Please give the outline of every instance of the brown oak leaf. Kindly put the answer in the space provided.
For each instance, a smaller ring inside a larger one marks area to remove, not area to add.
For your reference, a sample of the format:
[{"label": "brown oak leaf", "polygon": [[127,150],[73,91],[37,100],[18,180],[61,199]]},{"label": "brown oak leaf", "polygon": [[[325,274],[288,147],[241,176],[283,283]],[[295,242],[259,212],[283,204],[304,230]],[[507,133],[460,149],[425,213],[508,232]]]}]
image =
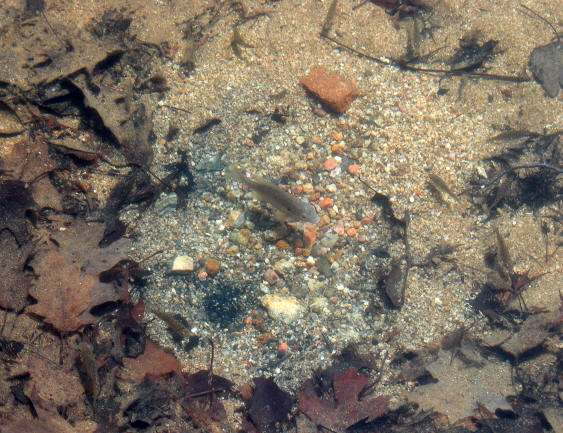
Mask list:
[{"label": "brown oak leaf", "polygon": [[64,257],[68,264],[80,264],[82,270],[88,274],[98,276],[99,274],[112,268],[121,261],[127,259],[127,250],[130,244],[129,239],[120,239],[103,248],[98,246],[104,235],[105,225],[100,223],[88,223],[81,219],[76,219],[70,227],[60,231],[51,237],[59,244],[61,253]]},{"label": "brown oak leaf", "polygon": [[97,276],[87,274],[82,271],[80,263],[68,264],[58,248],[40,251],[32,260],[31,265],[38,276],[28,293],[39,302],[26,308],[28,312],[45,318],[45,321],[63,333],[72,332],[87,324],[95,323],[96,319],[90,312],[93,307],[119,299],[113,284],[101,283]]},{"label": "brown oak leaf", "polygon": [[373,399],[363,400],[358,399],[360,392],[367,386],[368,378],[361,374],[354,368],[349,368],[344,374],[335,376],[333,380],[334,399],[319,398],[315,390],[312,380],[306,381],[298,397],[298,406],[301,411],[317,424],[332,431],[342,433],[348,428],[362,421],[370,422],[384,415],[390,410],[388,406],[389,398],[385,396],[379,396]]},{"label": "brown oak leaf", "polygon": [[161,376],[179,370],[181,366],[174,356],[166,352],[147,339],[144,353],[135,358],[123,358],[123,367],[118,374],[121,379],[128,382],[140,382],[145,379],[148,375]]}]

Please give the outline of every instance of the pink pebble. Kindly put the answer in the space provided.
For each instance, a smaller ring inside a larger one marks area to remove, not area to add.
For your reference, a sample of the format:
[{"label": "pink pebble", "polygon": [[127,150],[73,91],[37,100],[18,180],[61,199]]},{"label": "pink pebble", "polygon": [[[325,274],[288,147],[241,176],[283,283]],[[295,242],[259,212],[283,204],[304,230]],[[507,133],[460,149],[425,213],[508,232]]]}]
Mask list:
[{"label": "pink pebble", "polygon": [[325,161],[324,165],[324,169],[327,171],[331,171],[335,169],[338,165],[338,163],[336,159],[334,158],[329,158]]}]

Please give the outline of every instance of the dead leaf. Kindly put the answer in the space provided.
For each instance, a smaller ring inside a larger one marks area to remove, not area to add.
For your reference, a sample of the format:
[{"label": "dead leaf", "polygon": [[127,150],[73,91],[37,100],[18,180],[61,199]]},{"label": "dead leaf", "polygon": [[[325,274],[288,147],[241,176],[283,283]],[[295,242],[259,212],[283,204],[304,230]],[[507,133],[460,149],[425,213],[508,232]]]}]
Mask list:
[{"label": "dead leaf", "polygon": [[0,183],[0,231],[7,229],[13,234],[18,244],[23,245],[30,236],[30,228],[27,222],[26,214],[31,210],[35,209],[35,204],[31,195],[31,191],[26,188],[25,182],[8,180]]},{"label": "dead leaf", "polygon": [[24,266],[29,256],[31,249],[28,244],[22,247],[18,247],[17,243],[11,233],[6,230],[0,233],[0,276],[0,307],[6,309],[21,310],[27,303],[27,297],[30,284],[30,279],[24,272]]},{"label": "dead leaf", "polygon": [[385,396],[381,396],[368,400],[359,400],[359,394],[367,385],[368,379],[353,368],[349,368],[345,373],[334,377],[333,384],[334,398],[330,399],[319,398],[311,380],[306,381],[298,397],[298,408],[317,424],[335,432],[343,432],[348,428],[362,421],[370,422],[386,414],[389,410],[388,404],[389,398]]},{"label": "dead leaf", "polygon": [[420,386],[408,394],[409,400],[418,404],[424,410],[434,410],[447,416],[451,424],[461,419],[473,415],[479,403],[492,412],[499,408],[508,411],[512,408],[505,398],[516,393],[512,387],[511,368],[509,364],[492,362],[483,358],[481,362],[482,367],[468,367],[457,357],[452,358],[451,352],[440,350],[437,360],[425,367],[429,372],[439,382]]},{"label": "dead leaf", "polygon": [[30,182],[45,174],[58,168],[60,166],[51,158],[48,145],[39,137],[32,141],[29,137],[29,133],[15,140],[3,140],[0,144],[0,172],[5,172],[8,178],[14,180],[19,180],[25,182]]},{"label": "dead leaf", "polygon": [[123,380],[129,382],[140,382],[145,379],[148,375],[160,376],[177,371],[182,367],[174,356],[158,347],[147,338],[144,353],[136,358],[123,358],[123,368],[119,371],[118,376]]},{"label": "dead leaf", "polygon": [[64,365],[57,365],[52,361],[40,356],[34,356],[29,359],[28,364],[30,379],[25,385],[25,393],[32,402],[36,411],[43,410],[43,411],[56,412],[58,407],[62,407],[74,404],[84,398],[85,394],[79,377],[75,368]]},{"label": "dead leaf", "polygon": [[519,331],[513,334],[505,341],[500,344],[501,349],[514,357],[518,357],[542,344],[549,335],[549,329],[557,323],[559,318],[560,313],[556,311],[551,313],[543,313],[528,317],[523,323]]},{"label": "dead leaf", "polygon": [[281,390],[271,378],[259,377],[254,379],[255,386],[253,395],[248,408],[248,413],[251,420],[261,433],[273,433],[277,432],[276,423],[281,422],[288,419],[288,415],[291,410],[293,404],[291,396],[286,392]]},{"label": "dead leaf", "polygon": [[563,42],[559,39],[546,45],[536,47],[531,53],[529,59],[530,68],[535,79],[542,87],[549,97],[554,98],[558,96],[560,89],[563,85]]},{"label": "dead leaf", "polygon": [[125,92],[120,92],[100,84],[97,88],[97,93],[91,90],[92,84],[83,73],[73,79],[72,83],[83,93],[85,105],[97,112],[104,125],[111,133],[122,147],[122,152],[129,162],[142,166],[146,166],[151,162],[153,154],[149,141],[149,136],[152,130],[152,118],[145,104],[132,101],[131,89]]},{"label": "dead leaf", "polygon": [[84,428],[73,427],[58,414],[53,414],[48,417],[40,419],[25,419],[17,420],[3,426],[0,426],[0,433],[83,433],[93,433],[96,429],[96,425],[90,425],[89,428],[84,429]]},{"label": "dead leaf", "polygon": [[119,262],[128,258],[127,252],[130,242],[128,239],[120,239],[103,248],[99,246],[104,234],[105,229],[105,225],[100,223],[87,223],[82,219],[76,219],[71,226],[54,234],[52,237],[60,246],[60,251],[68,264],[80,264],[81,268],[86,274],[96,276],[112,268]]},{"label": "dead leaf", "polygon": [[115,301],[119,298],[112,284],[101,283],[98,277],[84,272],[80,263],[68,264],[58,248],[40,251],[32,261],[31,265],[38,276],[28,293],[39,302],[26,308],[28,312],[45,318],[45,321],[63,333],[76,331],[81,327],[95,322],[96,318],[89,313],[92,308],[107,302]]}]

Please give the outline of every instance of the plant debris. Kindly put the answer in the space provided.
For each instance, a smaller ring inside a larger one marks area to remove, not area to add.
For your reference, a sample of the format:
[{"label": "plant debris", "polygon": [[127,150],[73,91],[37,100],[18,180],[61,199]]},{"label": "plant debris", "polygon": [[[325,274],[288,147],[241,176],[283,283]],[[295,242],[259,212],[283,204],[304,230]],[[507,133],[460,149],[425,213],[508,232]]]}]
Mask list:
[{"label": "plant debris", "polygon": [[505,398],[516,393],[511,384],[511,367],[506,363],[493,362],[484,358],[480,360],[481,366],[467,366],[459,357],[453,357],[448,351],[440,350],[437,360],[425,367],[438,382],[421,386],[409,393],[409,400],[418,404],[424,410],[434,410],[447,416],[451,425],[459,420],[474,415],[478,402],[493,413],[498,409],[510,411],[511,407]]},{"label": "plant debris", "polygon": [[380,396],[371,399],[363,400],[359,399],[360,394],[368,384],[369,379],[354,368],[349,368],[344,374],[334,376],[332,386],[333,396],[328,398],[319,397],[312,380],[306,381],[298,396],[298,408],[317,425],[338,433],[342,433],[347,429],[362,421],[370,422],[386,414],[390,410],[388,406],[388,397]]}]

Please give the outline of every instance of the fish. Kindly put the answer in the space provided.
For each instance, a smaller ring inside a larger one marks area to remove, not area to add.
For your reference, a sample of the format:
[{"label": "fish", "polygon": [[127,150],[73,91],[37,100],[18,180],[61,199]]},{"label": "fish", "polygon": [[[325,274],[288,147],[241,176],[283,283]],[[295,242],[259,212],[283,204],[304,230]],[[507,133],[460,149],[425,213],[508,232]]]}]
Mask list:
[{"label": "fish", "polygon": [[256,196],[260,200],[269,204],[284,214],[291,221],[300,221],[315,224],[319,222],[320,218],[314,206],[307,201],[298,198],[282,189],[278,186],[262,178],[251,179],[238,167],[231,165],[225,168],[225,174],[237,181],[247,186]]}]

